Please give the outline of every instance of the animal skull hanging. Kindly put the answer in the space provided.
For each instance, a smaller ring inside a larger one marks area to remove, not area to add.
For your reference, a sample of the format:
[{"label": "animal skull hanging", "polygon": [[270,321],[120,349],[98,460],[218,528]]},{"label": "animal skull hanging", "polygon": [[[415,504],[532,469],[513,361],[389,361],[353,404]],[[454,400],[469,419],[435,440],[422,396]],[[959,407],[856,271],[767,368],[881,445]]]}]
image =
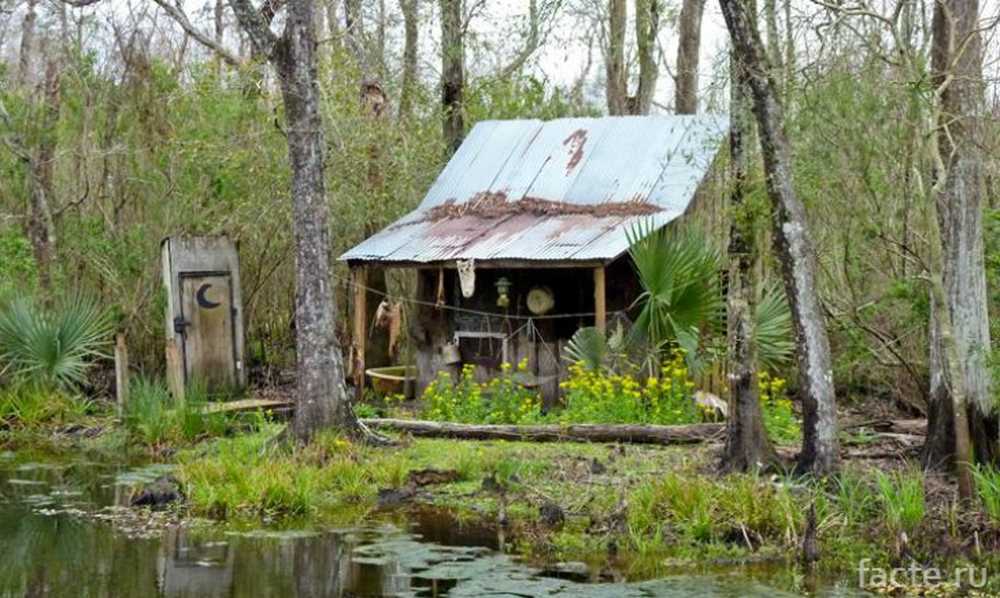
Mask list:
[{"label": "animal skull hanging", "polygon": [[467,260],[460,260],[456,263],[459,276],[461,289],[463,297],[468,298],[473,296],[475,288],[475,279],[474,258]]}]

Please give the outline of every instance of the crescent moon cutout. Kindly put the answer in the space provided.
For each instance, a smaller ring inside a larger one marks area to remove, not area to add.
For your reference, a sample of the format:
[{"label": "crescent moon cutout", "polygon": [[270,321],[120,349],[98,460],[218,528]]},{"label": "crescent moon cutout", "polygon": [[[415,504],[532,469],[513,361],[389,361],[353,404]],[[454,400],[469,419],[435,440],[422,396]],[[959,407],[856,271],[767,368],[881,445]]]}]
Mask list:
[{"label": "crescent moon cutout", "polygon": [[207,290],[213,286],[211,283],[205,283],[199,287],[196,293],[196,300],[200,308],[211,309],[221,306],[221,303],[213,302],[206,298],[205,294]]}]

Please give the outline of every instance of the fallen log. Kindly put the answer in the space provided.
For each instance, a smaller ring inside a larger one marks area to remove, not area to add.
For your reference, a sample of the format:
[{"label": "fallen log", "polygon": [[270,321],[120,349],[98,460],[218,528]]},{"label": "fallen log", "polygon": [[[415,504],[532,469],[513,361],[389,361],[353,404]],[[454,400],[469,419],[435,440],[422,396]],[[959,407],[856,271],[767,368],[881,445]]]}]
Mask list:
[{"label": "fallen log", "polygon": [[673,444],[690,444],[713,440],[724,434],[724,423],[705,423],[681,425],[595,424],[496,425],[492,424],[465,424],[446,422],[381,418],[363,419],[362,422],[370,428],[409,433],[414,436],[482,440],[516,440],[542,442],[558,441],[639,443],[668,445]]}]

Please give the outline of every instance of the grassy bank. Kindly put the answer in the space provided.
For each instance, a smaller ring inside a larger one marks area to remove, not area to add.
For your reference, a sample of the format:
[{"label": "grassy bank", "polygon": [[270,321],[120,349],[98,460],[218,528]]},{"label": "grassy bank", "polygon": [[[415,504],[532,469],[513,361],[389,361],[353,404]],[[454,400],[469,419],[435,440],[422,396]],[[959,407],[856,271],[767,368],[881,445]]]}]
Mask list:
[{"label": "grassy bank", "polygon": [[[509,539],[513,550],[535,561],[584,561],[594,570],[613,570],[639,578],[738,563],[792,562],[798,559],[810,509],[815,509],[820,574],[855,579],[857,563],[864,558],[873,566],[906,566],[913,561],[943,569],[970,562],[996,571],[1000,562],[990,555],[1000,542],[997,518],[955,504],[951,488],[943,480],[904,468],[892,471],[848,466],[841,476],[821,482],[765,475],[715,475],[712,448],[415,440],[393,448],[358,447],[334,436],[323,437],[305,449],[287,452],[266,448],[271,429],[255,434],[216,440],[179,454],[179,473],[193,514],[235,519],[310,515],[315,520],[350,524],[368,519],[389,496],[393,510],[428,504],[448,509],[461,519],[490,522]],[[428,468],[447,473],[422,486]]]}]

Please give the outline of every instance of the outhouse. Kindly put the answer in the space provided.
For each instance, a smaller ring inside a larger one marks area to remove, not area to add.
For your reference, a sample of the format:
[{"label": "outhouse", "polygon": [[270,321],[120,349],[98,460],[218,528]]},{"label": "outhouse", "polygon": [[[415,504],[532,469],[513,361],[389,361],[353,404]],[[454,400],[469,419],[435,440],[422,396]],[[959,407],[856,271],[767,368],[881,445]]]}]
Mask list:
[{"label": "outhouse", "polygon": [[235,245],[227,236],[211,236],[199,237],[175,236],[164,239],[161,246],[163,278],[166,294],[166,328],[168,367],[168,378],[181,381],[186,387],[196,382],[211,391],[242,387],[246,383],[243,314],[238,253]]}]

